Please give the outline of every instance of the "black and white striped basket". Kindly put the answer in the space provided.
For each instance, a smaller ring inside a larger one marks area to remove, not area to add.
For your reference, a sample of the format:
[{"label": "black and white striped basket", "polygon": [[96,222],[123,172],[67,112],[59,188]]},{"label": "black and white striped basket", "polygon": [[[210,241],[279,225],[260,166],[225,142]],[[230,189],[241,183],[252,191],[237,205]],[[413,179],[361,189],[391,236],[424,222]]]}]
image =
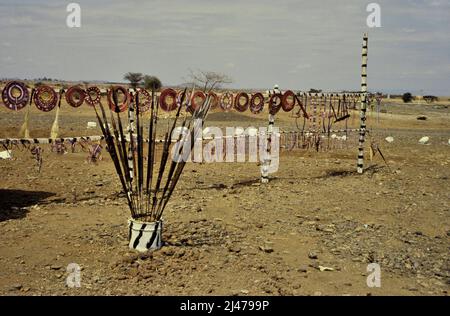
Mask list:
[{"label": "black and white striped basket", "polygon": [[136,250],[140,252],[146,252],[149,250],[156,250],[162,248],[162,229],[163,223],[162,221],[152,222],[144,222],[132,219],[128,219],[129,231],[129,247]]}]

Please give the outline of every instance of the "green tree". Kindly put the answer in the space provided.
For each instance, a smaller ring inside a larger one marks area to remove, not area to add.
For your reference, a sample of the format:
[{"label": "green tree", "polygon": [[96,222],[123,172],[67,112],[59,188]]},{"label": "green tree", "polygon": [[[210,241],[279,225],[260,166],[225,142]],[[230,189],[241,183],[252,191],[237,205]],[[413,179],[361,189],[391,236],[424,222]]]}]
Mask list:
[{"label": "green tree", "polygon": [[145,75],[143,79],[145,89],[152,90],[156,90],[154,91],[160,90],[162,86],[162,81],[161,83],[160,79],[155,76]]},{"label": "green tree", "polygon": [[136,89],[142,81],[143,80],[143,76],[142,73],[137,73],[129,72],[124,75],[124,80],[125,80],[129,81],[132,88]]}]

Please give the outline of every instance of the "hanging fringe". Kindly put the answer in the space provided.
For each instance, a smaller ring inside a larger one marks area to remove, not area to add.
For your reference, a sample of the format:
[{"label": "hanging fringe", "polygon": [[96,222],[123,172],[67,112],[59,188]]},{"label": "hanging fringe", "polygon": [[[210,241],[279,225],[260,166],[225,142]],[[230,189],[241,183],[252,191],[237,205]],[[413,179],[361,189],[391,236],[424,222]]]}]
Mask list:
[{"label": "hanging fringe", "polygon": [[25,113],[24,122],[21,128],[19,133],[19,137],[24,138],[30,138],[29,127],[29,118],[31,105],[29,105]]},{"label": "hanging fringe", "polygon": [[59,118],[60,108],[58,105],[56,112],[55,119],[52,126],[50,136],[51,139],[55,139],[58,138],[59,132]]},{"label": "hanging fringe", "polygon": [[29,117],[32,103],[35,92],[35,91],[34,87],[31,92],[30,101],[25,114],[24,121],[24,122],[19,132],[19,137],[28,138],[30,138],[29,127]]},{"label": "hanging fringe", "polygon": [[55,116],[55,119],[52,126],[50,136],[51,139],[55,139],[58,137],[59,133],[59,117],[61,105],[61,102],[64,91],[65,93],[64,89],[61,89],[60,92],[59,98],[59,102],[57,108]]}]

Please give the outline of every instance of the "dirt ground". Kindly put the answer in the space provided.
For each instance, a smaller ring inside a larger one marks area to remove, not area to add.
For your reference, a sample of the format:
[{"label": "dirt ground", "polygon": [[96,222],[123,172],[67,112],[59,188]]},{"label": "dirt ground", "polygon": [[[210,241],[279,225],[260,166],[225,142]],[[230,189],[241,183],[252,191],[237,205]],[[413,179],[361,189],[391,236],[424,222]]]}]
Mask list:
[{"label": "dirt ground", "polygon": [[[376,155],[371,163],[367,159],[363,176],[356,174],[357,134],[343,148],[320,152],[300,150],[282,151],[279,170],[266,186],[259,183],[260,170],[256,163],[188,164],[164,217],[164,248],[153,253],[139,254],[127,249],[127,221],[129,213],[110,159],[106,151],[98,164],[86,163],[86,153],[77,148],[76,152],[58,155],[45,146],[42,172],[38,174],[29,150],[12,148],[14,160],[0,160],[0,169],[3,176],[0,194],[0,294],[9,295],[448,295],[450,280],[449,244],[450,238],[450,145],[450,118],[448,105],[418,105],[384,104],[379,123],[373,113],[369,119],[371,140],[377,140],[390,168]],[[100,130],[86,130],[87,121],[96,121],[92,110],[84,105],[82,109],[62,109],[60,123],[62,136],[99,135]],[[211,113],[208,119],[208,125],[229,126],[266,126],[266,115]],[[22,123],[24,112],[14,113],[3,107],[0,111],[0,137],[16,137]],[[31,114],[31,137],[48,137],[54,113],[44,114],[33,110]],[[71,262],[81,266],[81,288],[70,288],[66,285],[67,267]],[[367,265],[373,262],[381,266],[381,288],[370,288],[367,284]],[[295,131],[295,120],[288,114],[281,114],[276,125]],[[418,140],[423,136],[430,136],[430,145],[419,145]],[[351,125],[357,126],[358,114],[354,112]],[[421,122],[415,118],[423,113],[429,118]],[[394,136],[394,142],[390,144],[383,140],[387,136]]]}]

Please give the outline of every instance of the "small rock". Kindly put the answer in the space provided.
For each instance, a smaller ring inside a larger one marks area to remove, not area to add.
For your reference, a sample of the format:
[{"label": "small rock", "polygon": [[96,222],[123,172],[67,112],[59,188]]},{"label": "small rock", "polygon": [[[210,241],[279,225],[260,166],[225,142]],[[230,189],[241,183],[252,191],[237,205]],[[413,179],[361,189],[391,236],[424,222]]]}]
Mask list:
[{"label": "small rock", "polygon": [[23,284],[16,283],[18,284],[13,284],[10,288],[11,291],[21,290],[23,286],[21,285]]},{"label": "small rock", "polygon": [[273,248],[272,248],[269,246],[261,246],[258,248],[266,253],[272,253],[274,251]]},{"label": "small rock", "polygon": [[50,269],[55,270],[59,270],[63,267],[60,265],[54,264],[56,265],[52,265],[51,264]]},{"label": "small rock", "polygon": [[241,251],[241,248],[237,246],[231,246],[227,249],[231,252],[238,253]]},{"label": "small rock", "polygon": [[311,267],[315,269],[319,270],[319,264],[316,262],[312,262],[314,263],[309,264],[309,267]]},{"label": "small rock", "polygon": [[423,137],[419,140],[419,144],[420,144],[424,145],[429,143],[430,138],[426,136],[424,137]]},{"label": "small rock", "polygon": [[244,289],[240,291],[242,292],[240,293],[245,294],[249,294],[249,291]]},{"label": "small rock", "polygon": [[417,118],[417,120],[421,120],[426,121],[428,119],[427,116],[423,115],[419,115]]},{"label": "small rock", "polygon": [[319,264],[319,269],[321,272],[328,271],[334,271],[334,269],[330,267],[320,266]]},{"label": "small rock", "polygon": [[318,259],[318,255],[314,252],[312,251],[308,253],[308,258],[311,259],[315,260]]},{"label": "small rock", "polygon": [[166,247],[168,248],[163,248],[162,251],[163,254],[167,256],[172,256],[176,253],[175,252],[172,248],[170,248]]},{"label": "small rock", "polygon": [[394,138],[391,136],[388,137],[387,138],[386,136],[385,141],[389,143],[393,143],[394,142]]},{"label": "small rock", "polygon": [[190,239],[189,238],[186,242],[186,245],[190,246],[194,245],[194,242]]}]

